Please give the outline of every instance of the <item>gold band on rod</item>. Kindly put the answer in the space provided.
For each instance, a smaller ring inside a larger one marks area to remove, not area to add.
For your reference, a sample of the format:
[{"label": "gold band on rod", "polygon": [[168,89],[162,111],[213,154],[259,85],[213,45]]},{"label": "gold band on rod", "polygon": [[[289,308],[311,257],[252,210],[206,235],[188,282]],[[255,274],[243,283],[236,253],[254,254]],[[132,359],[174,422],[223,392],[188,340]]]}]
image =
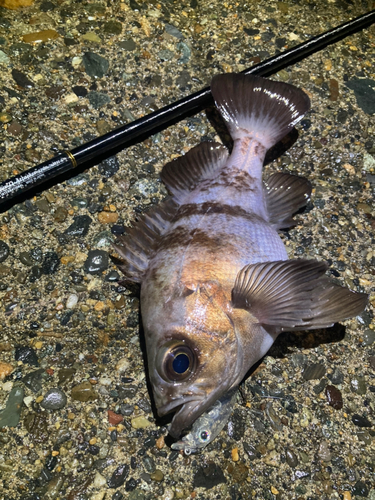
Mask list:
[{"label": "gold band on rod", "polygon": [[75,158],[73,154],[69,151],[64,151],[64,152],[69,158],[73,166],[73,168],[76,168],[77,167],[77,163]]}]

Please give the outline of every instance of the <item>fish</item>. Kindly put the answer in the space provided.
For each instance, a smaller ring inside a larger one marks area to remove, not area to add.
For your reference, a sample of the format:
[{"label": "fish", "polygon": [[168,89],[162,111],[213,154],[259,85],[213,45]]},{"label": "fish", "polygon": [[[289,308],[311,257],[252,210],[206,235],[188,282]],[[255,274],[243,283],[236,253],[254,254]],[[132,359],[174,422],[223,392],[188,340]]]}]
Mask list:
[{"label": "fish", "polygon": [[170,445],[173,450],[183,450],[185,455],[194,454],[206,447],[213,441],[225,426],[231,414],[237,398],[237,388],[234,388],[220,398],[204,413],[191,425],[191,430],[178,441]]},{"label": "fish", "polygon": [[[304,91],[292,85],[252,75],[229,73],[214,76],[211,82],[211,92],[217,109],[225,123],[233,141],[232,152],[219,143],[202,142],[182,156],[167,163],[161,171],[161,179],[171,195],[147,213],[113,245],[118,255],[117,262],[127,284],[140,283],[140,303],[149,378],[158,416],[173,414],[168,434],[177,439],[208,415],[208,430],[213,429],[215,422],[210,412],[217,401],[224,401],[227,394],[235,392],[251,367],[265,355],[278,336],[285,331],[320,329],[360,314],[367,304],[368,296],[337,285],[326,276],[327,264],[323,261],[304,259],[289,259],[279,231],[297,224],[292,216],[307,204],[312,191],[311,183],[303,177],[278,171],[263,181],[263,166],[266,152],[292,130],[310,108],[310,99]],[[231,406],[228,402],[221,407],[223,411]]]}]

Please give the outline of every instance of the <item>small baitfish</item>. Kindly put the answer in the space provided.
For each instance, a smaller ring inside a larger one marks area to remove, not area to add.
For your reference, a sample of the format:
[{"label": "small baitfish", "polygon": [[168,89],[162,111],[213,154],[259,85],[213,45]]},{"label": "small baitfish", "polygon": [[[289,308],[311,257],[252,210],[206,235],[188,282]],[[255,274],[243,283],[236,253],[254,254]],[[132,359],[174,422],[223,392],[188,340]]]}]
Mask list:
[{"label": "small baitfish", "polygon": [[219,399],[204,413],[194,422],[189,433],[185,435],[178,441],[172,444],[171,448],[175,450],[183,450],[186,455],[189,455],[198,451],[206,447],[209,443],[213,441],[226,424],[232,412],[237,396],[237,388],[235,387]]},{"label": "small baitfish", "polygon": [[[197,424],[207,423],[212,431],[215,421],[209,415],[215,404],[237,388],[249,369],[264,356],[279,334],[284,331],[324,328],[344,319],[360,314],[366,306],[368,295],[350,291],[331,282],[325,275],[327,265],[321,261],[301,259],[290,260],[277,230],[293,226],[293,215],[308,202],[312,187],[305,178],[285,173],[275,173],[263,182],[262,169],[266,151],[284,137],[303,117],[310,105],[308,96],[301,90],[288,84],[241,74],[225,74],[213,77],[211,89],[216,106],[225,121],[234,143],[231,154],[220,143],[201,143],[183,156],[165,165],[160,176],[172,195],[160,205],[149,212],[114,246],[123,261],[118,265],[128,281],[141,283],[141,309],[147,352],[147,360],[155,403],[160,417],[175,411],[169,430],[172,437],[177,438],[192,426],[200,416],[207,412]],[[229,407],[228,401],[218,413]]]}]

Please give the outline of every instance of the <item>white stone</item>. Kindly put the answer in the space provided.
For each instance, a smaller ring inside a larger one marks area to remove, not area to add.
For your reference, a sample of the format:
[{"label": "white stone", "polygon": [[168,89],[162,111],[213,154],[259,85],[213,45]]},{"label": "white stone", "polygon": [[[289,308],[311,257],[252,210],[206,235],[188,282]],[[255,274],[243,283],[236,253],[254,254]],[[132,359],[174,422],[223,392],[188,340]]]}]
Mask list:
[{"label": "white stone", "polygon": [[70,104],[78,102],[78,96],[74,93],[69,93],[64,97],[64,101],[66,104]]},{"label": "white stone", "polygon": [[80,66],[82,62],[82,58],[80,57],[73,57],[72,62],[72,66],[76,69]]},{"label": "white stone", "polygon": [[32,396],[27,396],[25,397],[24,397],[23,401],[28,408],[30,408],[32,403],[34,399],[34,397]]},{"label": "white stone", "polygon": [[98,472],[96,472],[93,483],[93,486],[96,488],[100,488],[106,485],[106,479]]},{"label": "white stone", "polygon": [[106,377],[102,377],[99,379],[99,383],[104,386],[110,386],[112,384],[112,380],[110,378]]},{"label": "white stone", "polygon": [[66,308],[69,309],[74,309],[76,306],[78,302],[78,296],[75,294],[70,294],[66,302]]},{"label": "white stone", "polygon": [[126,371],[129,367],[129,362],[127,358],[123,357],[117,362],[115,367],[117,372],[120,373],[122,373]]}]

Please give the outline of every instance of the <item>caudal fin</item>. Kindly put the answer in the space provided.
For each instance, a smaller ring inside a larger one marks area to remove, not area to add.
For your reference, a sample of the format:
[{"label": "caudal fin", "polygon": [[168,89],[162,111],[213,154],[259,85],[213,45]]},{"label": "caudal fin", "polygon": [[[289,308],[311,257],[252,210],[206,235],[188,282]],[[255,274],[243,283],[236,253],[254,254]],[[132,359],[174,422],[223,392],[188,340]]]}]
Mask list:
[{"label": "caudal fin", "polygon": [[291,130],[303,117],[310,107],[310,100],[306,93],[298,88],[286,83],[273,81],[257,76],[231,73],[214,76],[211,83],[211,90],[215,103],[226,123],[233,140],[250,136],[268,149],[275,144]]}]

